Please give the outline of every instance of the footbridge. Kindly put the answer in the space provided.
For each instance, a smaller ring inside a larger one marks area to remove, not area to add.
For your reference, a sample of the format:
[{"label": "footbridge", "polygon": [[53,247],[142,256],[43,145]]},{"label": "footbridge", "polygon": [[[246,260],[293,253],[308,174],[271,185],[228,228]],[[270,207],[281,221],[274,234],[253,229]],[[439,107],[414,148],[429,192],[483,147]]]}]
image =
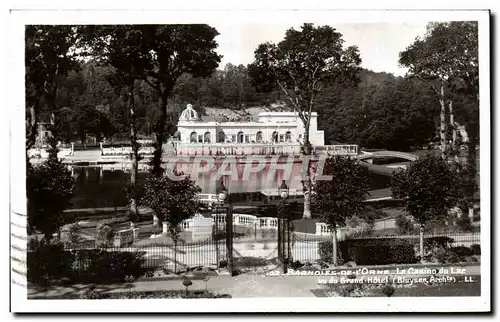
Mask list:
[{"label": "footbridge", "polygon": [[404,159],[410,161],[414,161],[418,159],[418,156],[414,154],[404,152],[396,151],[378,151],[372,152],[360,151],[363,153],[357,156],[358,160],[362,161],[371,159],[384,157],[397,158]]}]

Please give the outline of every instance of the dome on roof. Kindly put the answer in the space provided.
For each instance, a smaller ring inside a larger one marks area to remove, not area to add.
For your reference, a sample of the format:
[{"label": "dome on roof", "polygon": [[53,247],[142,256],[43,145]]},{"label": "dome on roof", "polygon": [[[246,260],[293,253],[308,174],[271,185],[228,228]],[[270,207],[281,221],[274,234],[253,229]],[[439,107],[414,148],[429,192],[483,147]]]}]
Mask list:
[{"label": "dome on roof", "polygon": [[180,121],[198,121],[199,119],[198,113],[193,109],[191,104],[188,104],[186,108],[181,114],[179,120]]}]

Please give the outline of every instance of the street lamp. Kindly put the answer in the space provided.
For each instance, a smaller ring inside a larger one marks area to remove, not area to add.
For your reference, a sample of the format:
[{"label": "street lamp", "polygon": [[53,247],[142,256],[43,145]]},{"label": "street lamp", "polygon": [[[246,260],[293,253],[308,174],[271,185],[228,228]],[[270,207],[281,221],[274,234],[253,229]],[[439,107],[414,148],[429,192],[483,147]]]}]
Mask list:
[{"label": "street lamp", "polygon": [[286,274],[285,249],[285,242],[288,246],[287,248],[288,255],[290,255],[289,246],[289,220],[287,220],[286,225],[286,233],[285,233],[284,213],[286,209],[286,200],[289,195],[289,188],[286,183],[283,179],[281,184],[278,188],[278,194],[281,198],[281,200],[277,214],[278,216],[278,258],[282,265],[283,273]]},{"label": "street lamp", "polygon": [[289,194],[289,188],[286,184],[285,180],[282,180],[282,182],[280,186],[278,188],[278,193],[281,197],[284,200],[288,198]]},{"label": "street lamp", "polygon": [[228,194],[228,192],[225,186],[224,185],[222,177],[221,179],[218,183],[216,188],[217,200],[221,203],[225,203],[226,198]]},{"label": "street lamp", "polygon": [[[233,275],[233,217],[232,211],[233,212],[232,206],[228,191],[223,182],[223,178],[221,178],[217,185],[216,189],[217,199],[221,207],[217,208],[223,208],[226,212],[226,245],[227,267],[228,271],[231,276]],[[217,210],[217,214],[219,213]]]}]

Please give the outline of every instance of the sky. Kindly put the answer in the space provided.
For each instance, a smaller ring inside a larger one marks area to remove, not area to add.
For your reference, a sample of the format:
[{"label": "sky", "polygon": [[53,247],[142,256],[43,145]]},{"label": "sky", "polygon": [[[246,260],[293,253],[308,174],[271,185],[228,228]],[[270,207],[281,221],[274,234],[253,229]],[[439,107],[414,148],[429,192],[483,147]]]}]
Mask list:
[{"label": "sky", "polygon": [[[356,45],[359,49],[362,62],[361,67],[378,72],[388,72],[402,77],[407,70],[398,66],[399,53],[412,43],[417,36],[423,36],[426,29],[427,22],[420,23],[356,23],[331,25],[342,34],[346,46]],[[277,43],[282,40],[287,29],[293,27],[300,30],[300,24],[295,26],[271,24],[229,24],[210,24],[217,29],[220,34],[216,39],[219,45],[218,53],[224,56],[219,67],[222,68],[228,63],[236,65],[242,64],[246,65],[253,61],[253,53],[259,44],[268,41]]]}]

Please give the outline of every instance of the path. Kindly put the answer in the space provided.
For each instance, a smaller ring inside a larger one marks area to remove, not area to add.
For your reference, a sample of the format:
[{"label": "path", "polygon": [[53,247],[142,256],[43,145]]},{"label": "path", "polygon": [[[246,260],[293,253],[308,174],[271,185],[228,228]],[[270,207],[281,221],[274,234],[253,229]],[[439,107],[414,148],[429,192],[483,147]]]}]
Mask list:
[{"label": "path", "polygon": [[[315,296],[311,291],[319,288],[318,281],[320,279],[331,278],[326,276],[268,276],[261,274],[243,274],[235,277],[231,277],[226,275],[210,277],[207,286],[209,291],[221,294],[229,294],[234,298],[290,297],[313,297]],[[96,287],[96,291],[100,292],[113,293],[128,291],[139,291],[143,292],[152,291],[181,290],[185,288],[182,285],[182,280],[160,280],[156,281],[137,281],[133,283],[115,284]],[[89,287],[81,285],[53,287],[47,289],[31,285],[28,289],[28,298],[54,298],[66,295],[75,295],[84,293]],[[468,266],[463,266],[458,264],[453,266],[444,265],[450,267],[465,267],[468,276],[480,276],[480,265]],[[194,279],[190,288],[191,291],[198,290],[205,290],[205,283],[201,280]],[[409,274],[404,277],[414,277],[429,276],[429,274]],[[381,277],[388,275],[371,275]],[[395,269],[391,267],[391,270],[393,274]]]}]

